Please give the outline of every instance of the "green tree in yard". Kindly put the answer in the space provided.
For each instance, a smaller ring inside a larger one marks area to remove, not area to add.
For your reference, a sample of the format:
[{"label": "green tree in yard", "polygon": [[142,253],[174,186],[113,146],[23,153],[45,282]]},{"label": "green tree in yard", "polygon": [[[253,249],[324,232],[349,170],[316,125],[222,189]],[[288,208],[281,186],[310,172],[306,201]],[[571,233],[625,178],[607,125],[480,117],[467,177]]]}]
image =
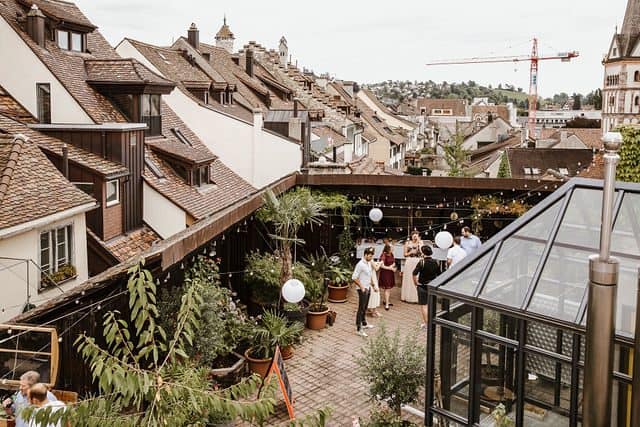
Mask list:
[{"label": "green tree in yard", "polygon": [[580,94],[575,93],[572,95],[573,103],[573,109],[576,110],[580,110],[582,107],[582,95]]},{"label": "green tree in yard", "polygon": [[617,168],[616,177],[617,180],[629,182],[640,182],[640,127],[628,125],[627,126],[623,126],[618,129],[622,134],[623,138],[623,142],[619,152],[620,158],[620,162]]},{"label": "green tree in yard", "polygon": [[509,165],[507,153],[503,152],[501,159],[497,176],[499,178],[511,178],[511,173]]},{"label": "green tree in yard", "polygon": [[465,139],[465,135],[456,122],[456,130],[454,134],[452,134],[449,142],[443,146],[445,160],[449,168],[448,176],[459,177],[465,176],[463,165],[469,155],[469,151],[463,148],[463,144]]},{"label": "green tree in yard", "polygon": [[24,411],[24,417],[34,416],[37,425],[44,426],[59,422],[63,425],[107,427],[114,426],[148,426],[157,427],[207,424],[211,419],[225,419],[264,420],[274,411],[273,384],[268,384],[258,400],[254,400],[262,380],[252,377],[228,388],[214,390],[208,379],[208,369],[195,366],[187,356],[187,352],[200,328],[203,282],[195,278],[187,281],[176,318],[174,331],[170,336],[158,324],[158,310],[156,304],[156,287],[152,275],[139,264],[130,269],[128,284],[130,314],[128,322],[117,310],[105,313],[103,323],[104,347],[93,338],[82,333],[76,341],[77,348],[87,363],[100,390],[100,395],[69,406],[63,411],[53,412],[49,409]]}]

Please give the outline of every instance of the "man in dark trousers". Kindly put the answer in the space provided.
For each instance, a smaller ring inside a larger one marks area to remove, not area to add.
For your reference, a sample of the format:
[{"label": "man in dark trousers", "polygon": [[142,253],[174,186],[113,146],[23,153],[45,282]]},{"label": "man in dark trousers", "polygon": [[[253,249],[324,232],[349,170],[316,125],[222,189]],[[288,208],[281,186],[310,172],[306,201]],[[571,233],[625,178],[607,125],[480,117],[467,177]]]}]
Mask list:
[{"label": "man in dark trousers", "polygon": [[423,321],[421,328],[424,329],[427,327],[428,317],[428,309],[427,286],[429,282],[436,278],[440,271],[440,269],[437,261],[432,258],[433,251],[431,247],[427,245],[421,247],[422,254],[422,258],[413,271],[413,280],[415,285],[417,286],[418,302],[421,307],[421,313]]},{"label": "man in dark trousers", "polygon": [[358,309],[356,315],[356,320],[357,334],[363,337],[368,336],[363,329],[373,328],[373,326],[366,323],[366,311],[373,286],[376,293],[378,291],[373,282],[373,275],[375,272],[371,262],[374,254],[374,247],[365,248],[363,257],[356,266],[352,275],[352,279],[357,287],[358,297]]}]

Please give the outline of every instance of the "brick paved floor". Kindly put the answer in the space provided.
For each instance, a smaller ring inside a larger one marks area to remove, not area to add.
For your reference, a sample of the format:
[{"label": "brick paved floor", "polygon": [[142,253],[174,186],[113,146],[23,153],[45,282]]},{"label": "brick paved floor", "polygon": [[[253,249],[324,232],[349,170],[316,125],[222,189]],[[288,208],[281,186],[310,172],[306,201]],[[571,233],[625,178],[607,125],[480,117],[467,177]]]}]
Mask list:
[{"label": "brick paved floor", "polygon": [[[294,357],[286,362],[286,367],[294,395],[296,416],[300,418],[320,408],[330,406],[333,410],[329,426],[351,426],[351,417],[354,415],[367,418],[372,404],[367,395],[367,385],[356,373],[357,368],[355,358],[361,354],[361,348],[366,339],[355,334],[355,314],[357,306],[357,293],[351,288],[348,302],[340,304],[329,304],[337,313],[336,324],[321,331],[305,330],[303,343],[296,348]],[[421,322],[418,305],[400,302],[400,287],[393,288],[391,302],[395,305],[388,311],[378,308],[383,317],[377,318],[368,317],[368,321],[378,327],[383,321],[391,333],[399,327],[402,334],[412,328],[418,328]],[[282,424],[288,418],[285,406],[281,403],[269,424],[274,425]],[[425,345],[426,332],[421,332],[419,336],[421,344]],[[372,337],[377,333],[377,327],[366,332]],[[423,407],[422,399],[414,406]]]}]

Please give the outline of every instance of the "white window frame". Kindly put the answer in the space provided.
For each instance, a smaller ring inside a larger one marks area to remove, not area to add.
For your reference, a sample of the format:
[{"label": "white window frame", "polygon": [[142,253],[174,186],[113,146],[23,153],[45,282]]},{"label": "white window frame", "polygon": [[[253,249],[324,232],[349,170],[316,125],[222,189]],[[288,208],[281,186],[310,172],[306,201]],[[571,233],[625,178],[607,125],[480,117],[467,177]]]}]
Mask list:
[{"label": "white window frame", "polygon": [[[65,223],[54,228],[43,230],[38,235],[39,255],[39,263],[41,271],[50,274],[58,271],[61,266],[66,264],[73,265],[74,252],[73,251],[73,237],[74,239],[73,223]],[[61,242],[58,242],[58,230],[64,230],[65,234],[63,245],[65,253],[64,262],[59,264],[58,261],[59,257],[58,255]],[[43,263],[42,254],[43,249],[42,242],[42,237],[43,233],[47,235],[48,244],[47,245],[49,252],[47,263]]]},{"label": "white window frame", "polygon": [[[120,190],[119,181],[117,180],[110,180],[112,181],[107,181],[105,187],[105,198],[106,206],[108,207],[116,205],[120,203]],[[107,199],[108,191],[108,186],[114,184],[115,182],[115,189],[116,187],[115,196],[115,200],[108,201]]]}]

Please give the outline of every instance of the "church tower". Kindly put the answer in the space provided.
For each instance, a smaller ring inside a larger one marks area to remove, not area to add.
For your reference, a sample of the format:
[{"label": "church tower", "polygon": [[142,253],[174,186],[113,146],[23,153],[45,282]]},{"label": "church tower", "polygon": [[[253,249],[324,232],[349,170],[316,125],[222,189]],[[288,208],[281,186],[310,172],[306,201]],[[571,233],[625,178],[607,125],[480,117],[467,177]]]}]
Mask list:
[{"label": "church tower", "polygon": [[633,123],[640,123],[640,0],[628,0],[627,6],[622,27],[620,33],[616,30],[607,53],[603,61],[605,69],[602,96],[602,129],[604,133],[614,129],[617,125]]},{"label": "church tower", "polygon": [[235,38],[233,34],[229,28],[226,21],[226,17],[225,15],[222,26],[215,36],[216,46],[223,48],[229,52],[229,53],[233,53],[233,46]]},{"label": "church tower", "polygon": [[279,43],[279,59],[280,65],[286,69],[287,68],[288,60],[288,49],[286,37],[282,36]]}]

